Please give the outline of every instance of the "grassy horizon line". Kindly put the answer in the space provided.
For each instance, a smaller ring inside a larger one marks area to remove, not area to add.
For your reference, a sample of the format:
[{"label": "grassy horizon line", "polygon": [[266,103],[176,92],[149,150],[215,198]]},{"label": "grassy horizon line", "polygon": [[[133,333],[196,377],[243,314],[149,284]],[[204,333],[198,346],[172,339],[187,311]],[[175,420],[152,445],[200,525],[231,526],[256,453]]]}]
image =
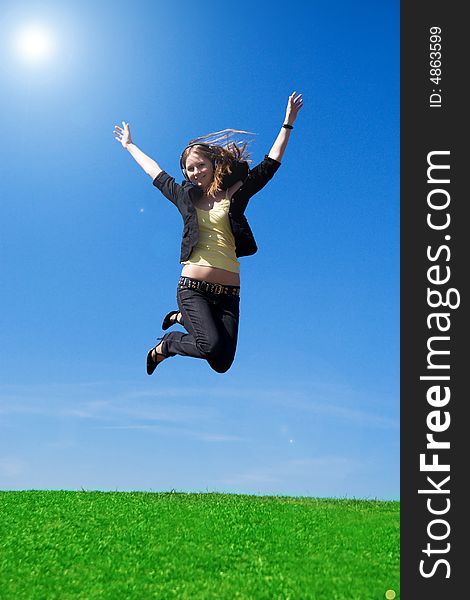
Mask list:
[{"label": "grassy horizon line", "polygon": [[231,599],[352,600],[382,600],[387,590],[394,590],[399,599],[399,501],[229,494],[217,492],[147,492],[44,490],[0,491],[0,544],[0,598],[10,600],[126,598],[130,600],[146,598]]}]

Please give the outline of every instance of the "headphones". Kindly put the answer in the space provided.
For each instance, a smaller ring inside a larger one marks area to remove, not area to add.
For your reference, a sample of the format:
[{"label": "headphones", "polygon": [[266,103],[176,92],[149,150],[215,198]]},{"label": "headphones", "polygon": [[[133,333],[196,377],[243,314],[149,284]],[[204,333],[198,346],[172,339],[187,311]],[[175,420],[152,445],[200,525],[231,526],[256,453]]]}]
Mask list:
[{"label": "headphones", "polygon": [[[186,151],[187,150],[192,147],[197,146],[201,146],[211,152],[213,152],[212,147],[209,145],[204,143],[194,142],[189,144],[188,144],[184,150],[183,151],[180,157],[180,167],[185,179],[189,181],[189,177],[186,170],[185,165],[183,162],[183,156]],[[213,168],[215,168],[217,162],[215,158],[215,157],[211,159]]]}]

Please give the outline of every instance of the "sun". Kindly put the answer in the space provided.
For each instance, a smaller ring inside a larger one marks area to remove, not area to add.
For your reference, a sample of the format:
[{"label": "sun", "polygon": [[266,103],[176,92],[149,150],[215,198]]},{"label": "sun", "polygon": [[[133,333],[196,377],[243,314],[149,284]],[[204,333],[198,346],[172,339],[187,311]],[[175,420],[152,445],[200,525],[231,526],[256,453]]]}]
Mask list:
[{"label": "sun", "polygon": [[54,45],[52,34],[44,27],[39,25],[31,25],[19,31],[16,38],[16,48],[20,56],[26,61],[36,63],[43,62],[51,57]]}]

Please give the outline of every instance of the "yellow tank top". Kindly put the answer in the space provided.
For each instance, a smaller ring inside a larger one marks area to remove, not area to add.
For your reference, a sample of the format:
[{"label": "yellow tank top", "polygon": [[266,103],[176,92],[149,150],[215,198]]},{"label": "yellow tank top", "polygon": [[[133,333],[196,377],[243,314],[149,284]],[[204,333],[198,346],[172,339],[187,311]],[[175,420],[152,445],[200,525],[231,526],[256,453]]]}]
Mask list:
[{"label": "yellow tank top", "polygon": [[228,214],[230,207],[230,200],[226,198],[214,204],[213,208],[208,211],[196,208],[199,228],[199,239],[188,260],[183,262],[182,264],[216,267],[235,273],[240,273],[240,264],[236,256],[236,250],[234,237],[231,228]]}]

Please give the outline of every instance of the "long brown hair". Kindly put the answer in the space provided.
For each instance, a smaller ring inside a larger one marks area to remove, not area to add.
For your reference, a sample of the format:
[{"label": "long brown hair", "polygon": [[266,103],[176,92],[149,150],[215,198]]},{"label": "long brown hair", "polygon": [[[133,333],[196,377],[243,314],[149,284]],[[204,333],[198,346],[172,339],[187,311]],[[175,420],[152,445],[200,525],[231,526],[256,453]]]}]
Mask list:
[{"label": "long brown hair", "polygon": [[233,161],[243,161],[251,163],[250,154],[248,150],[248,145],[253,139],[243,139],[243,137],[256,135],[252,133],[240,130],[228,129],[211,133],[191,140],[182,155],[181,160],[184,166],[189,154],[193,150],[208,158],[213,163],[214,167],[213,179],[206,193],[213,197],[220,191],[223,178],[226,174],[231,174]]}]

